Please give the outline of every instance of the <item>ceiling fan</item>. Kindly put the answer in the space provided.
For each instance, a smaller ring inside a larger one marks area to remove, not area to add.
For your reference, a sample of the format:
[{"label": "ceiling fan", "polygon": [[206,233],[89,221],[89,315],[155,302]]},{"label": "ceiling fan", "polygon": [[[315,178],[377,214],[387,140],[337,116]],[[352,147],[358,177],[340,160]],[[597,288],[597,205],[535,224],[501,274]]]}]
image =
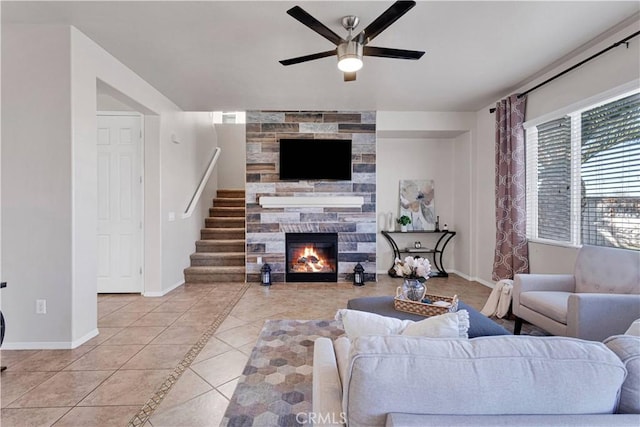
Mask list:
[{"label": "ceiling fan", "polygon": [[363,66],[362,57],[367,56],[416,60],[421,58],[425,52],[419,51],[368,46],[373,39],[416,5],[416,1],[397,1],[357,35],[352,35],[360,20],[357,16],[350,15],[342,18],[342,25],[349,32],[345,40],[297,5],[286,12],[294,18],[336,45],[336,49],[279,61],[283,66],[291,65],[336,55],[338,59],[338,68],[344,72],[344,81],[356,81],[356,72]]}]

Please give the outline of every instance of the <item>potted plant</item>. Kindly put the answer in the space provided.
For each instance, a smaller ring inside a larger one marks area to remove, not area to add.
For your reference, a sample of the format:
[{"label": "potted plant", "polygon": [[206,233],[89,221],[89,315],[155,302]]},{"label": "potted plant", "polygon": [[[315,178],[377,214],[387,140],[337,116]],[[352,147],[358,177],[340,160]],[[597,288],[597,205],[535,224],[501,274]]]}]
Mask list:
[{"label": "potted plant", "polygon": [[411,220],[409,216],[405,215],[401,215],[397,220],[397,221],[401,226],[401,230],[402,232],[406,232],[407,230],[407,225],[410,224],[411,224]]}]

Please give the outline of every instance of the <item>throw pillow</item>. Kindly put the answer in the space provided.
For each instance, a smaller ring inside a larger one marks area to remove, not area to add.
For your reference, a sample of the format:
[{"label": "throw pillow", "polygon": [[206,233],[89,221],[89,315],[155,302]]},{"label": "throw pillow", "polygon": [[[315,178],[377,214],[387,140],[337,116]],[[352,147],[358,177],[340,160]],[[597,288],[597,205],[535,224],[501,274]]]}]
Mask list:
[{"label": "throw pillow", "polygon": [[466,310],[429,317],[421,321],[401,320],[394,318],[357,310],[345,309],[339,309],[336,314],[335,319],[341,322],[346,333],[350,340],[363,335],[398,335],[453,338],[468,338],[469,316]]},{"label": "throw pillow", "polygon": [[345,332],[351,341],[358,337],[364,335],[399,335],[409,322],[408,320],[400,320],[395,318],[383,316],[373,313],[349,309],[339,309],[336,314],[335,319],[342,322]]},{"label": "throw pillow", "polygon": [[468,338],[469,320],[469,315],[467,310],[458,310],[460,311],[429,317],[423,320],[411,323],[405,327],[401,334],[407,336],[420,336],[438,338],[436,337],[459,338]]},{"label": "throw pillow", "polygon": [[626,331],[625,334],[626,335],[640,336],[640,319],[638,319],[633,322],[632,323]]}]

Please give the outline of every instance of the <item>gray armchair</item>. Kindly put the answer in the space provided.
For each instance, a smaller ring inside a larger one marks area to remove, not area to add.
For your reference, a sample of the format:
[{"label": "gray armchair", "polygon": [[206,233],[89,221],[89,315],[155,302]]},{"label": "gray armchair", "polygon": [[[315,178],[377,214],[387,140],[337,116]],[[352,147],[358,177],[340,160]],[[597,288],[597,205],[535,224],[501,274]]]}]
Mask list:
[{"label": "gray armchair", "polygon": [[514,333],[519,335],[523,320],[539,327],[554,335],[567,336],[597,341],[601,341],[610,336],[624,333],[635,319],[640,319],[640,251],[636,251],[614,248],[585,245],[579,250],[573,274],[518,274],[514,276],[512,309],[516,319]]}]

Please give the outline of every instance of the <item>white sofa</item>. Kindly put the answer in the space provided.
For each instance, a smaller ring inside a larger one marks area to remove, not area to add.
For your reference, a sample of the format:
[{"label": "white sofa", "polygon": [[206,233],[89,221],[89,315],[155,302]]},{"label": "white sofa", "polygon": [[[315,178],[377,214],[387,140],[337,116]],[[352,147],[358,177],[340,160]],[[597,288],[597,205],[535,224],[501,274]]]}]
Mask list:
[{"label": "white sofa", "polygon": [[603,343],[565,337],[493,336],[470,339],[413,337],[396,335],[380,336],[371,335],[355,338],[352,343],[346,336],[333,341],[325,337],[315,340],[313,370],[313,407],[310,421],[316,425],[381,426],[533,426],[554,425],[587,426],[640,425],[640,337],[625,335],[611,337]]}]

